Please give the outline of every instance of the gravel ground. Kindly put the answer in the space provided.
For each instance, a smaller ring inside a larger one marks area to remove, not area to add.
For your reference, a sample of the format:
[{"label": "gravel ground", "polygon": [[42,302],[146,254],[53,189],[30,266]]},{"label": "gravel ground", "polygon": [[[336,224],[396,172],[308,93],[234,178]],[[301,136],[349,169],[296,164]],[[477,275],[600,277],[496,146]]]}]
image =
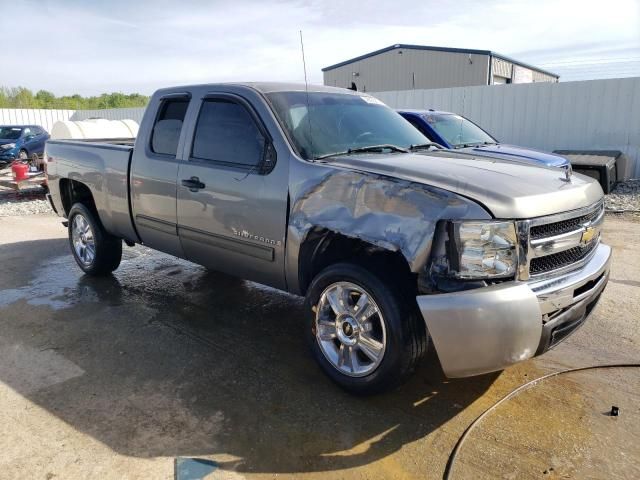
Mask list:
[{"label": "gravel ground", "polygon": [[[53,213],[51,207],[46,199],[45,195],[46,191],[41,187],[26,188],[18,192],[10,188],[6,187],[0,186],[0,217],[7,216],[18,216],[48,213]],[[11,171],[8,169],[0,169],[0,176],[4,176]]]},{"label": "gravel ground", "polygon": [[39,187],[27,189],[18,192],[0,187],[0,217],[7,216],[18,216],[48,213],[53,213],[51,206],[45,197],[45,190]]},{"label": "gravel ground", "polygon": [[625,182],[618,183],[611,194],[606,196],[606,209],[612,211],[625,211],[640,213],[640,179],[633,179]]}]

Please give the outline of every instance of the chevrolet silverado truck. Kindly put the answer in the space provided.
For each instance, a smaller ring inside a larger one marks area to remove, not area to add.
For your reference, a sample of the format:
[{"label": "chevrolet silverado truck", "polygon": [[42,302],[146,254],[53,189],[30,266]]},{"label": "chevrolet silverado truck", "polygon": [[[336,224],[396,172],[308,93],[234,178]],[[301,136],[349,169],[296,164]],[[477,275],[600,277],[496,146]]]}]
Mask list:
[{"label": "chevrolet silverado truck", "polygon": [[88,275],[108,275],[119,266],[123,246],[141,244],[210,268],[306,297],[306,334],[313,357],[332,380],[352,393],[367,394],[393,388],[409,376],[432,342],[445,375],[461,378],[498,370],[547,351],[578,328],[591,313],[608,281],[611,249],[599,241],[604,214],[602,189],[592,179],[561,170],[435,149],[428,139],[382,102],[366,94],[336,88],[272,83],[242,84],[214,84],[161,89],[152,96],[136,138],[105,141],[48,141],[46,151],[51,205],[66,221],[71,251],[79,267]]}]

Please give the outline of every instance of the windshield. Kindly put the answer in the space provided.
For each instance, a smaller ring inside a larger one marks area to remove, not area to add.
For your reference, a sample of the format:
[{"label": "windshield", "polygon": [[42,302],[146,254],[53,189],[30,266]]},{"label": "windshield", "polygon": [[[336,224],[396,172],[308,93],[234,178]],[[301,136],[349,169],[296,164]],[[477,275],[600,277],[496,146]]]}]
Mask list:
[{"label": "windshield", "polygon": [[467,119],[461,116],[452,114],[434,114],[425,116],[425,119],[430,126],[454,148],[462,148],[460,147],[482,144],[493,144],[497,143],[495,139],[485,132],[479,127]]},{"label": "windshield", "polygon": [[8,139],[12,140],[19,139],[21,135],[22,131],[22,129],[17,127],[0,127],[0,139]]},{"label": "windshield", "polygon": [[428,139],[394,111],[373,97],[348,94],[317,92],[309,92],[307,104],[307,92],[278,92],[267,94],[282,124],[285,128],[301,156],[307,160],[356,149],[382,145],[387,145],[406,149],[414,145],[428,143]]}]

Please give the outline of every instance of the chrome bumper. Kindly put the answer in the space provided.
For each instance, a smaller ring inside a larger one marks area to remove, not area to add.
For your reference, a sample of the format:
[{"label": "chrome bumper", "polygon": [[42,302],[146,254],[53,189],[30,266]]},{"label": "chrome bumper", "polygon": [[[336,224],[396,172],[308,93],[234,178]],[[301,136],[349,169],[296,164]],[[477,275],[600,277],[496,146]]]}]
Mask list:
[{"label": "chrome bumper", "polygon": [[609,278],[611,247],[600,243],[588,263],[578,270],[555,278],[525,282],[514,281],[483,288],[453,293],[418,296],[417,301],[445,374],[449,377],[465,377],[495,371],[544,352],[565,338],[584,322],[593,309]]}]

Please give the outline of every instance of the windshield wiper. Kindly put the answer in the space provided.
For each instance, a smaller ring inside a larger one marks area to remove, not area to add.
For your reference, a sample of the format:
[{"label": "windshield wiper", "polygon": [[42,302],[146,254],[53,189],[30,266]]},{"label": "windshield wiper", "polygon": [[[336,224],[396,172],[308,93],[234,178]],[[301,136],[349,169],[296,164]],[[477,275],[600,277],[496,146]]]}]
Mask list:
[{"label": "windshield wiper", "polygon": [[321,155],[314,158],[316,160],[318,160],[336,156],[347,155],[355,153],[378,152],[382,153],[385,150],[390,150],[395,152],[408,153],[409,150],[395,145],[389,144],[383,144],[379,145],[375,145],[355,148],[344,151]]},{"label": "windshield wiper", "polygon": [[409,148],[410,151],[415,151],[424,149],[428,149],[432,147],[434,147],[438,149],[440,149],[444,148],[443,146],[437,143],[433,142],[429,142],[427,143],[411,145]]}]

